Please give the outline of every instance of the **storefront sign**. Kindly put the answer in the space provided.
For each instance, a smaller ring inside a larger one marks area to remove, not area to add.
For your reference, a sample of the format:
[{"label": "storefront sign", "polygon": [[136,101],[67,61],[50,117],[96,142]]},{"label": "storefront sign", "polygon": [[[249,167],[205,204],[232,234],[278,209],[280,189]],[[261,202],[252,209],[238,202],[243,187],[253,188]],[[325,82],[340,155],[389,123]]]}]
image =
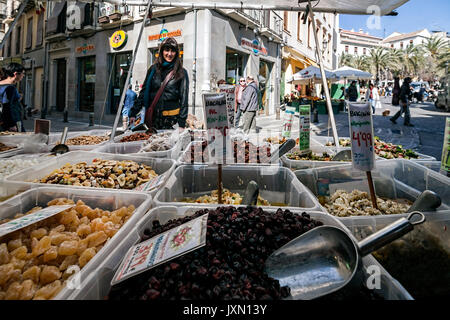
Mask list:
[{"label": "storefront sign", "polygon": [[293,120],[295,112],[295,107],[287,106],[286,106],[286,110],[285,110],[283,122],[282,137],[289,138],[291,137],[292,125]]},{"label": "storefront sign", "polygon": [[350,133],[352,149],[352,158],[353,168],[363,171],[371,171],[374,167],[375,163],[373,133],[372,118],[372,112],[370,104],[349,104],[349,115]]},{"label": "storefront sign", "polygon": [[148,41],[155,41],[159,40],[162,41],[166,38],[171,37],[181,37],[182,33],[183,32],[179,29],[175,31],[169,33],[167,29],[162,29],[160,33],[158,34],[148,36]]},{"label": "storefront sign", "polygon": [[95,46],[93,44],[87,45],[86,44],[82,46],[76,48],[76,53],[80,54],[81,53],[85,54],[89,51],[93,51],[95,48]]},{"label": "storefront sign", "polygon": [[36,211],[32,213],[13,220],[4,224],[0,225],[0,237],[28,226],[37,222],[48,218],[68,209],[72,208],[75,205],[57,205],[55,206],[50,206],[46,208]]},{"label": "storefront sign", "polygon": [[301,151],[310,149],[310,134],[311,126],[310,128],[311,110],[311,106],[309,105],[300,105],[299,108],[299,150]]},{"label": "storefront sign", "polygon": [[111,37],[110,40],[110,45],[113,49],[117,50],[121,48],[126,44],[127,40],[127,35],[125,31],[123,30],[119,30],[115,32],[114,32]]},{"label": "storefront sign", "polygon": [[219,85],[219,91],[226,94],[226,99],[228,115],[229,127],[230,128],[234,127],[234,123],[235,103],[235,86],[231,85]]},{"label": "storefront sign", "polygon": [[242,38],[241,41],[241,46],[244,48],[251,50],[257,55],[259,54],[266,55],[268,54],[267,49],[261,45],[257,39],[251,40],[244,38]]},{"label": "storefront sign", "polygon": [[114,285],[136,275],[168,261],[190,252],[199,248],[206,244],[206,234],[208,214],[206,214],[175,228],[174,228],[148,240],[140,243],[130,248],[110,284]]},{"label": "storefront sign", "polygon": [[446,124],[445,129],[443,146],[441,162],[441,170],[445,171],[450,174],[450,117],[446,117]]},{"label": "storefront sign", "polygon": [[228,139],[229,122],[228,117],[226,95],[223,93],[208,93],[203,95],[204,115],[209,145],[210,159],[214,162],[220,164],[224,163],[227,149],[226,147]]}]

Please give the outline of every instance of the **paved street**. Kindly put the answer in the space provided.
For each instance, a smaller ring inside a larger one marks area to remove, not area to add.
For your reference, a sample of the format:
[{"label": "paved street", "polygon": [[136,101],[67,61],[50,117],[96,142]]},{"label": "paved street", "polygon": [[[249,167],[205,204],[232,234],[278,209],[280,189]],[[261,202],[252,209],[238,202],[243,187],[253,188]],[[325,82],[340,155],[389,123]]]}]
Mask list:
[{"label": "paved street", "polygon": [[[432,156],[440,160],[442,151],[445,123],[445,117],[450,116],[450,113],[440,111],[434,107],[432,103],[412,104],[410,109],[412,117],[411,121],[416,127],[409,127],[403,126],[403,119],[399,118],[396,125],[392,124],[388,117],[384,117],[380,114],[387,108],[391,111],[390,116],[396,113],[400,107],[392,106],[390,97],[386,98],[382,98],[382,109],[377,109],[374,118],[374,130],[375,134],[385,141],[403,145],[406,148],[411,148],[423,154]],[[51,132],[62,132],[65,126],[68,126],[70,131],[86,131],[96,129],[103,129],[112,128],[113,121],[103,121],[101,125],[97,123],[93,126],[89,126],[88,122],[77,119],[69,119],[69,123],[63,123],[62,116],[58,117],[53,116],[47,118],[51,120]],[[257,126],[258,130],[269,130],[273,131],[274,135],[281,131],[283,120],[283,112],[280,120],[276,120],[276,115],[266,116],[259,116],[257,119]],[[312,124],[312,133],[315,135],[326,136],[332,136],[331,127],[328,131],[328,115],[319,115],[319,124]],[[348,114],[342,112],[334,116],[337,123],[338,136],[349,137]],[[34,117],[25,121],[25,128],[29,131],[33,130],[34,126]],[[298,121],[294,121],[293,136],[298,137]]]}]

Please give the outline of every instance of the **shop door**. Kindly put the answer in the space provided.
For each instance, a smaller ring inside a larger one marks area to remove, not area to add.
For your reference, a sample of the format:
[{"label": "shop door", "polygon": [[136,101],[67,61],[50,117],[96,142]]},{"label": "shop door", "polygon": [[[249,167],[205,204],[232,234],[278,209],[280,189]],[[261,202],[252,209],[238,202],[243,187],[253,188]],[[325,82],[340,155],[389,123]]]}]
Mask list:
[{"label": "shop door", "polygon": [[132,52],[126,52],[124,53],[119,53],[111,55],[112,75],[112,82],[110,88],[110,98],[111,96],[110,105],[110,114],[116,114],[117,112],[123,90],[125,89],[126,84],[125,84],[129,69],[131,64],[132,56]]},{"label": "shop door", "polygon": [[95,56],[91,56],[87,57],[79,58],[79,79],[78,106],[80,111],[90,112],[94,112],[95,92],[95,83],[96,79],[95,66]]},{"label": "shop door", "polygon": [[237,84],[240,77],[245,77],[245,66],[247,55],[239,52],[232,49],[227,48],[226,53],[226,80],[228,84]]},{"label": "shop door", "polygon": [[25,89],[23,102],[27,107],[31,106],[32,102],[32,93],[33,89],[32,84],[32,74],[31,72],[27,72],[26,74],[25,83]]},{"label": "shop door", "polygon": [[65,108],[66,92],[66,60],[64,59],[57,59],[56,62],[57,71],[56,88],[56,107],[58,112],[63,112]]},{"label": "shop door", "polygon": [[262,60],[260,60],[259,74],[258,79],[258,83],[260,94],[260,108],[261,112],[264,111],[266,115],[269,115],[269,110],[271,98],[273,87],[271,79],[271,75],[273,67],[273,63]]}]

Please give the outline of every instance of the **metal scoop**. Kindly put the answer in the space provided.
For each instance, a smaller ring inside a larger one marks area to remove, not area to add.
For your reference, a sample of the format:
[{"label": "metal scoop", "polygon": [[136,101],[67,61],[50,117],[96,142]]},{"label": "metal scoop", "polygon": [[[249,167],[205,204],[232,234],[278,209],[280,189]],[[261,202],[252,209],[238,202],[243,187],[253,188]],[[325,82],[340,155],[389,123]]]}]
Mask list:
[{"label": "metal scoop", "polygon": [[[280,286],[290,286],[292,299],[308,300],[320,297],[338,290],[350,282],[355,275],[361,258],[408,233],[417,225],[425,222],[425,216],[420,212],[414,211],[406,218],[402,218],[389,225],[358,243],[354,242],[346,232],[338,228],[330,226],[323,226],[317,227],[296,238],[271,254],[265,263],[265,270],[269,276],[280,281]],[[411,218],[417,214],[422,218],[418,221],[410,222]]]},{"label": "metal scoop", "polygon": [[270,158],[270,163],[280,158],[285,154],[291,150],[293,148],[294,148],[296,143],[294,139],[289,139],[279,147]]},{"label": "metal scoop", "polygon": [[351,161],[352,159],[352,154],[350,149],[346,149],[348,150],[342,150],[337,153],[331,160],[332,161]]},{"label": "metal scoop", "polygon": [[430,190],[424,190],[414,202],[407,212],[420,211],[424,212],[435,211],[440,206],[442,202],[440,196],[434,192]]},{"label": "metal scoop", "polygon": [[62,134],[60,144],[55,145],[51,150],[51,153],[56,155],[59,154],[63,154],[69,152],[69,148],[65,143],[67,138],[68,128],[69,127],[65,127]]},{"label": "metal scoop", "polygon": [[259,193],[259,188],[258,184],[254,181],[252,179],[247,186],[241,205],[256,205]]}]

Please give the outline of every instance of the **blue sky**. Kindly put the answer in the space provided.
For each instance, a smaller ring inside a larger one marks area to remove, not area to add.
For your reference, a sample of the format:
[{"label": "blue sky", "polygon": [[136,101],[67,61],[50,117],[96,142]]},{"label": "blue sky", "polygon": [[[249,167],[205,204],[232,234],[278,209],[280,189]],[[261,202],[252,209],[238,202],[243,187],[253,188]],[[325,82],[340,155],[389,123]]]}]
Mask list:
[{"label": "blue sky", "polygon": [[450,32],[450,0],[411,0],[397,9],[398,16],[394,17],[389,16],[385,17],[381,17],[381,29],[369,29],[367,24],[368,16],[344,15],[340,15],[340,27],[347,30],[355,29],[357,32],[360,28],[372,35],[380,37],[387,36],[396,31],[402,33],[412,32],[426,28],[430,31],[434,30]]}]

